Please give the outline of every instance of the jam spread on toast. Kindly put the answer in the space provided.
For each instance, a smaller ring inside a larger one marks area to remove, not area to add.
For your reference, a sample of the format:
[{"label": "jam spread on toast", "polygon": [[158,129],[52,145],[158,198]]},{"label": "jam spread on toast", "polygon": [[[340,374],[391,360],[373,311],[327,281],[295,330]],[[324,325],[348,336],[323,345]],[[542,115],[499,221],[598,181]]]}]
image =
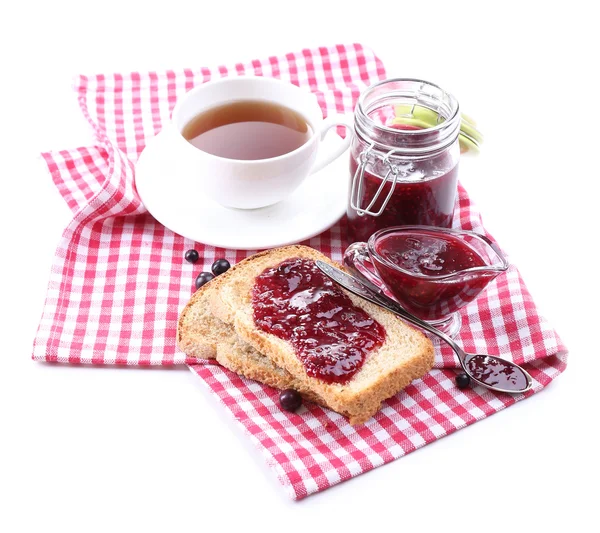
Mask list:
[{"label": "jam spread on toast", "polygon": [[300,258],[293,258],[267,269],[256,278],[252,293],[255,325],[261,330],[291,343],[309,376],[331,383],[344,383],[350,380],[362,366],[368,354],[382,345],[385,339],[385,329],[364,310],[354,305],[348,296],[316,267],[314,261]]}]

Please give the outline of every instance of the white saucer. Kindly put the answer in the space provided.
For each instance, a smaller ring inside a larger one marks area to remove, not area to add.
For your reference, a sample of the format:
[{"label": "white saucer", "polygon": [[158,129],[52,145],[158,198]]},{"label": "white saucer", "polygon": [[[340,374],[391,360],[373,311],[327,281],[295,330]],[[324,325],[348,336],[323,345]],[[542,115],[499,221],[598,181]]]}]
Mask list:
[{"label": "white saucer", "polygon": [[159,134],[148,143],[140,156],[136,166],[135,177],[136,188],[146,208],[162,224],[176,233],[198,242],[218,247],[245,250],[265,249],[299,242],[312,237],[328,229],[343,216],[346,210],[349,179],[349,166],[347,152],[320,171],[308,177],[292,195],[274,205],[259,209],[247,210],[225,208],[207,197],[198,195],[178,195],[168,187],[169,176],[182,171],[181,165],[169,153],[169,149],[161,149],[165,144],[167,132]]}]

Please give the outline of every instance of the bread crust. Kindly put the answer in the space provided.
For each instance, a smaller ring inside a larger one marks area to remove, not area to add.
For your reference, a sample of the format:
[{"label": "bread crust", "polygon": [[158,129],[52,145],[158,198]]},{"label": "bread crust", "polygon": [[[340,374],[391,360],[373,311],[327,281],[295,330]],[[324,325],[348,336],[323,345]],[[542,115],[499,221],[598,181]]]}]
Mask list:
[{"label": "bread crust", "polygon": [[221,284],[226,281],[226,273],[212,280],[196,290],[180,314],[178,319],[176,343],[180,350],[189,356],[204,359],[216,359],[216,348],[220,337],[224,332],[210,311],[210,298],[218,291]]},{"label": "bread crust", "polygon": [[217,345],[217,352],[216,359],[224,367],[242,376],[262,383],[279,390],[293,389],[300,393],[305,399],[326,407],[324,400],[285,370],[277,366],[269,359],[255,350],[252,346],[237,338],[232,329],[232,335]]}]

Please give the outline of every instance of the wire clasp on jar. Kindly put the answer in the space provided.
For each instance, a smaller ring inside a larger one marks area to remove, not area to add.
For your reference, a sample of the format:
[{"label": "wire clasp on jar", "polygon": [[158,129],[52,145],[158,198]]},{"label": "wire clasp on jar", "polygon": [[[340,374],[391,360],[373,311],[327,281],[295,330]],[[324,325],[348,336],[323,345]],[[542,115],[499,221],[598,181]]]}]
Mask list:
[{"label": "wire clasp on jar", "polygon": [[[377,217],[381,215],[385,209],[394,191],[400,172],[398,168],[390,162],[389,157],[401,150],[394,149],[390,150],[382,159],[383,164],[387,166],[388,170],[385,176],[381,179],[381,184],[378,188],[373,198],[369,203],[365,209],[361,207],[362,201],[361,201],[364,182],[364,175],[367,163],[377,161],[377,156],[373,151],[373,143],[367,149],[360,153],[359,158],[359,164],[353,177],[351,186],[350,207],[356,211],[358,216],[363,216],[366,214]],[[392,176],[390,189],[381,206],[376,212],[371,210],[383,192],[386,183],[390,177],[390,173]]]}]

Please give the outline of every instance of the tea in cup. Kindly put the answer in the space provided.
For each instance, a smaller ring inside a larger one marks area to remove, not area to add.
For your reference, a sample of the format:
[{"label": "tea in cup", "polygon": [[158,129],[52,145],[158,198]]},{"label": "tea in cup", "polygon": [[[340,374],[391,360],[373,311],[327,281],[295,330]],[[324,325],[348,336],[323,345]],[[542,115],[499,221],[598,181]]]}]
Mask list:
[{"label": "tea in cup", "polygon": [[[345,152],[350,142],[352,125],[344,115],[333,115],[324,120],[315,95],[292,84],[277,79],[249,76],[241,76],[208,82],[193,89],[180,99],[173,110],[171,124],[172,147],[177,157],[185,162],[186,172],[174,178],[170,186],[180,189],[182,194],[205,194],[225,207],[245,209],[261,208],[278,202],[293,192],[305,178],[323,168]],[[337,135],[337,142],[324,141],[327,133],[338,125],[346,126],[348,133],[343,141]]]}]

